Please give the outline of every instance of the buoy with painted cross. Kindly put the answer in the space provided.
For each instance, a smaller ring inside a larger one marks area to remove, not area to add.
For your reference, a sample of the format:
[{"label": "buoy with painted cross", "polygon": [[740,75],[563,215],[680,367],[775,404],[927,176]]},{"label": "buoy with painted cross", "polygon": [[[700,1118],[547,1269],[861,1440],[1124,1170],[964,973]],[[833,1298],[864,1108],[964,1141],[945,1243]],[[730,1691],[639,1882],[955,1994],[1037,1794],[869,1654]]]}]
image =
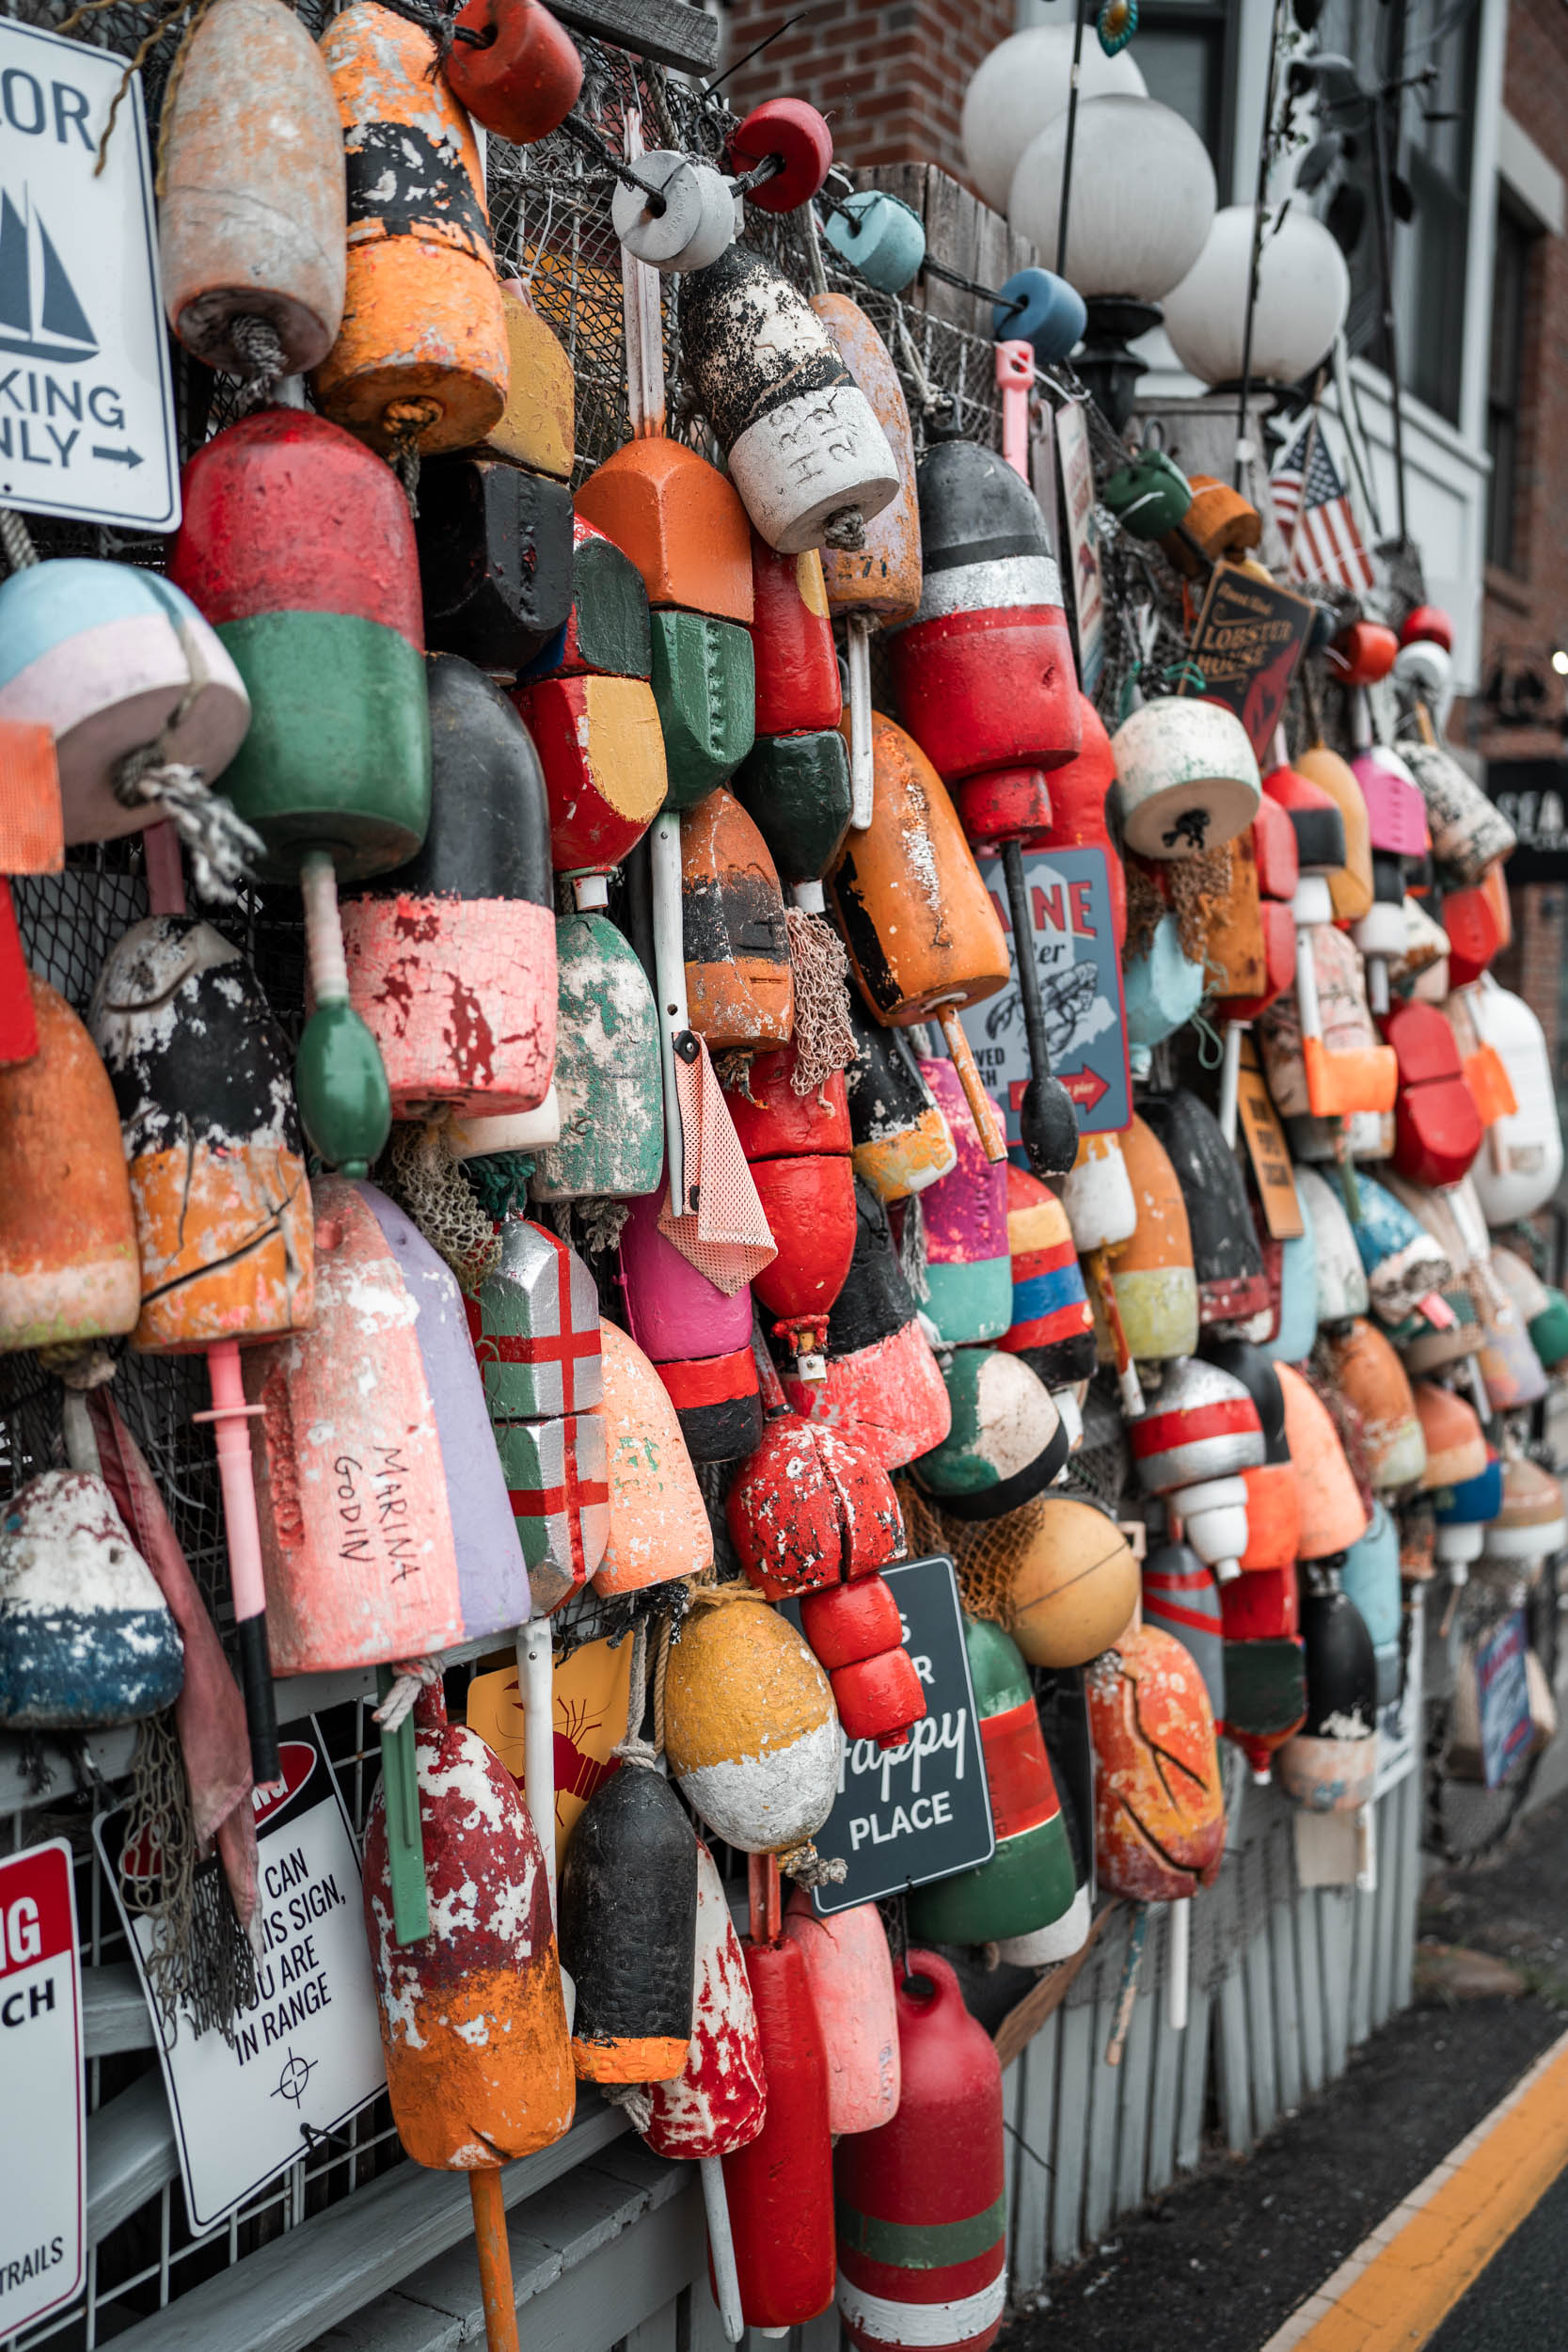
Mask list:
[{"label": "buoy with painted cross", "polygon": [[1001,2067],[991,2038],[968,2011],[953,1966],[932,1950],[911,1949],[895,1989],[902,2086],[897,2114],[879,2130],[845,2138],[834,2158],[838,2258],[837,2306],[847,2337],[859,2352],[882,2352],[882,2347],[923,2347],[925,2352],[988,2352],[1000,2328],[1006,2293],[1006,2172]]},{"label": "buoy with painted cross", "polygon": [[471,663],[451,654],[427,658],[433,766],[432,817],[423,846],[409,863],[344,899],[342,926],[351,1002],[377,1041],[398,1119],[493,1116],[532,1110],[541,1102],[553,1075],[556,1021],[556,937],[547,812],[540,766],[526,729],[499,688]]},{"label": "buoy with painted cross", "polygon": [[478,1290],[466,1300],[467,1317],[534,1607],[541,1614],[553,1611],[594,1573],[604,1555],[611,1528],[597,1289],[581,1259],[547,1229],[519,1217],[507,1217],[499,1226],[499,1259]]},{"label": "buoy with painted cross", "polygon": [[486,210],[483,171],[472,125],[437,67],[439,52],[431,30],[370,0],[356,1],[328,25],[322,45],[342,123],[347,180],[348,251],[344,320],[337,340],[313,374],[313,389],[325,413],[383,452],[409,458],[471,447],[500,419],[510,380],[508,342]]}]

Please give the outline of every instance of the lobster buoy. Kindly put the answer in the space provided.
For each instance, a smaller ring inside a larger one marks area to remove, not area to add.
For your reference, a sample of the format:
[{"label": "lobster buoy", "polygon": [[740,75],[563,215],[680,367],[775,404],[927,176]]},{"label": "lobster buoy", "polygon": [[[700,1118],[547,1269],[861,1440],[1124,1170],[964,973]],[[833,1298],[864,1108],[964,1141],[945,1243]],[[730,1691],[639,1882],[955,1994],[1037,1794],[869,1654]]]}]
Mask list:
[{"label": "lobster buoy", "polygon": [[[959,1076],[950,1060],[921,1060],[920,1073],[945,1118],[958,1152],[955,1168],[923,1194],[921,1203],[927,1248],[925,1308],[943,1346],[996,1340],[1006,1332],[1011,1318],[1012,1271],[1007,1221],[1006,1163],[989,1159],[969,1111]],[[991,1098],[998,1121],[1003,1112]]]},{"label": "lobster buoy", "polygon": [[625,1765],[597,1788],[578,1818],[567,1845],[559,1884],[560,1958],[577,1985],[571,2057],[578,2078],[606,2083],[657,2083],[676,2081],[687,2065],[693,2026],[699,1849],[689,1820],[663,1775],[643,1766]]},{"label": "lobster buoy", "polygon": [[752,1276],[752,1294],[793,1344],[801,1376],[809,1377],[819,1359],[831,1311],[847,1276],[854,1253],[856,1220],[849,1118],[844,1076],[837,1072],[803,1094],[797,1089],[797,1049],[793,1046],[755,1057],[743,1088],[729,1089],[726,1098],[770,1230],[784,1244],[774,1261]]},{"label": "lobster buoy", "polygon": [[885,1028],[870,1017],[856,990],[848,999],[857,1055],[846,1073],[854,1172],[883,1203],[892,1203],[923,1191],[956,1166],[957,1149],[950,1128],[921,1072],[909,1041],[900,1030]]},{"label": "lobster buoy", "polygon": [[[204,363],[236,375],[299,373],[325,360],[341,326],[345,284],[345,179],[342,137],[332,83],[322,54],[294,12],[272,0],[222,0],[197,23],[167,97],[161,135],[159,227],[160,276],[166,316],[179,340]],[[276,339],[276,350],[255,335],[258,324]],[[259,369],[258,340],[273,365]]]},{"label": "lobster buoy", "polygon": [[955,1350],[942,1368],[953,1419],[947,1438],[911,1467],[915,1482],[949,1515],[959,1519],[992,1519],[1015,1509],[1053,1483],[1067,1463],[1070,1440],[1068,1427],[1039,1377],[1021,1359],[990,1348],[973,1346]]},{"label": "lobster buoy", "polygon": [[[1112,1281],[1129,1352],[1137,1360],[1187,1357],[1197,1343],[1198,1298],[1189,1224],[1181,1190],[1168,1158],[1147,1121],[1135,1117],[1129,1131],[1117,1139],[1136,1206],[1135,1229],[1111,1260]],[[1101,1359],[1108,1361],[1113,1352],[1108,1337],[1101,1334]]]},{"label": "lobster buoy", "polygon": [[[1370,1302],[1367,1277],[1354,1233],[1338,1191],[1313,1168],[1297,1166],[1294,1171],[1296,1190],[1314,1237],[1317,1281],[1317,1323],[1327,1330],[1368,1315]],[[1288,1360],[1301,1361],[1307,1350]]]},{"label": "lobster buoy", "polygon": [[879,1913],[875,1903],[862,1903],[818,1919],[805,1888],[796,1887],[785,1909],[783,1933],[801,1953],[829,2068],[829,2125],[833,2136],[874,2131],[896,2114],[901,2091],[900,2060],[892,1960]]},{"label": "lobster buoy", "polygon": [[702,1820],[729,1844],[750,1853],[785,1853],[808,1842],[825,1821],[836,1797],[843,1739],[827,1677],[800,1635],[748,1587],[733,1587],[737,1598],[698,1611],[670,1652],[665,1687],[665,1751],[673,1779]]},{"label": "lobster buoy", "polygon": [[1223,1581],[1238,1573],[1247,1544],[1246,1491],[1240,1473],[1265,1462],[1265,1442],[1257,1406],[1243,1383],[1212,1361],[1185,1358],[1168,1365],[1150,1409],[1130,1424],[1129,1440],[1138,1482],[1146,1493],[1162,1496],[1181,1518],[1186,1539]]},{"label": "lobster buoy", "polygon": [[1043,1181],[1010,1162],[1006,1170],[1007,1231],[1012,1279],[1011,1322],[997,1343],[1006,1352],[1021,1355],[1048,1387],[1060,1388],[1092,1376],[1096,1360],[1093,1318],[1064,1204]]},{"label": "lobster buoy", "polygon": [[[1271,1336],[1259,1344],[1271,1361],[1300,1362],[1310,1351],[1322,1316],[1317,1222],[1308,1211],[1304,1180],[1311,1171],[1293,1166],[1292,1178],[1302,1232],[1278,1243],[1263,1243],[1265,1272],[1269,1275],[1275,1327]],[[1349,1262],[1365,1295],[1365,1285],[1358,1254],[1342,1207],[1338,1207],[1339,1228]],[[1271,1257],[1277,1252],[1276,1263],[1271,1267]]]},{"label": "lobster buoy", "polygon": [[664,740],[669,787],[665,806],[673,810],[691,809],[716,787],[727,784],[752,749],[754,738],[754,663],[752,637],[741,624],[715,615],[660,609],[652,614],[652,684]]},{"label": "lobster buoy", "polygon": [[793,1937],[782,1936],[770,1943],[747,1938],[742,1947],[756,2016],[767,2090],[767,2110],[762,2131],[748,2145],[723,2159],[722,2170],[746,2327],[784,2333],[825,2312],[832,2298],[836,2265],[829,2062],[801,1947]]},{"label": "lobster buoy", "polygon": [[999,2331],[1006,2295],[1006,2194],[1001,2066],[991,2039],[967,2010],[954,1968],[935,1952],[914,1949],[896,1989],[902,2089],[897,2115],[877,2131],[847,2138],[837,2152],[833,2169],[838,2228],[838,2308],[848,2341],[861,2352],[909,2346],[927,2352],[987,2352]]},{"label": "lobster buoy", "polygon": [[763,2126],[768,2096],[760,2040],[740,1940],[734,1927],[722,1883],[707,1847],[698,1840],[691,2038],[681,2074],[650,2085],[651,2118],[641,2136],[656,2153],[674,2161],[699,2161],[731,2154],[755,2138]]},{"label": "lobster buoy", "polygon": [[174,1704],[183,1685],[184,1661],[181,1636],[159,1586],[133,1540],[103,1479],[74,1470],[49,1470],[24,1483],[0,1510],[0,1724],[22,1733],[46,1728],[78,1732],[140,1721]]},{"label": "lobster buoy", "polygon": [[1216,1724],[1226,1720],[1225,1640],[1221,1590],[1211,1568],[1187,1543],[1168,1541],[1152,1546],[1143,1565],[1142,1602],[1145,1624],[1178,1640],[1200,1673]]},{"label": "lobster buoy", "polygon": [[1375,1504],[1366,1534],[1346,1552],[1341,1577],[1342,1588],[1361,1614],[1373,1648],[1376,1669],[1376,1705],[1380,1710],[1399,1698],[1402,1677],[1401,1635],[1402,1616],[1399,1534],[1392,1517],[1380,1500]]},{"label": "lobster buoy", "polygon": [[1286,1438],[1296,1472],[1301,1507],[1298,1559],[1308,1563],[1341,1554],[1366,1532],[1369,1517],[1329,1412],[1305,1376],[1291,1365],[1275,1367],[1284,1394]]},{"label": "lobster buoy", "polygon": [[1400,1090],[1395,1105],[1396,1136],[1393,1164],[1399,1174],[1413,1184],[1441,1187],[1458,1183],[1469,1169],[1484,1140],[1481,1118],[1464,1075],[1459,1048],[1451,1025],[1436,1005],[1412,1002],[1397,1006],[1383,1022],[1383,1034],[1398,1059]]},{"label": "lobster buoy", "polygon": [[1425,1444],[1406,1369],[1387,1337],[1363,1318],[1324,1335],[1326,1367],[1334,1384],[1360,1416],[1371,1482],[1378,1493],[1390,1494],[1418,1482],[1425,1469]]},{"label": "lobster buoy", "polygon": [[653,1364],[673,1402],[688,1452],[694,1462],[732,1461],[752,1452],[762,1435],[763,1412],[752,1343],[752,1310],[750,1287],[744,1283],[727,1295],[707,1279],[660,1231],[660,1197],[647,1193],[634,1202],[621,1234],[620,1266],[632,1338]]},{"label": "lobster buoy", "polygon": [[[478,445],[479,454],[499,458],[562,484],[569,481],[575,465],[576,433],[575,386],[570,360],[562,345],[533,307],[527,288],[520,279],[510,278],[501,280],[501,295],[509,358],[508,401],[500,418]],[[574,550],[581,546],[581,532],[574,522]]]},{"label": "lobster buoy", "polygon": [[601,1325],[604,1375],[604,1418],[608,1451],[609,1534],[594,1582],[600,1593],[614,1594],[706,1571],[712,1561],[712,1536],[692,1465],[668,1389],[636,1344],[607,1319]]},{"label": "lobster buoy", "polygon": [[708,266],[733,243],[737,227],[735,196],[721,174],[709,164],[692,160],[676,150],[652,150],[638,158],[636,182],[621,181],[611,193],[611,224],[624,248],[635,261],[661,273],[686,272]]},{"label": "lobster buoy", "polygon": [[427,641],[434,650],[465,657],[499,678],[510,680],[560,639],[572,604],[573,515],[567,485],[518,466],[476,453],[433,458],[421,473],[417,531]]},{"label": "lobster buoy", "polygon": [[754,653],[756,736],[789,737],[837,729],[843,714],[843,697],[821,554],[814,548],[794,556],[777,553],[754,529],[752,535],[753,611],[750,632]]},{"label": "lobster buoy", "polygon": [[558,995],[555,1084],[560,1104],[560,1139],[542,1150],[530,1184],[533,1199],[546,1201],[593,1197],[626,1199],[651,1193],[659,1183],[663,1159],[662,1081],[657,1017],[650,984],[634,951],[621,932],[601,914],[581,910],[558,921],[556,928]]},{"label": "lobster buoy", "polygon": [[694,389],[726,454],[729,471],[753,524],[772,547],[786,554],[840,542],[852,548],[865,523],[895,500],[900,485],[895,456],[874,409],[856,383],[830,333],[804,297],[754,248],[732,245],[714,262],[690,274],[683,292],[682,324]]},{"label": "lobster buoy", "polygon": [[1169,1158],[1181,1191],[1191,1234],[1200,1326],[1243,1322],[1267,1308],[1267,1287],[1247,1206],[1245,1185],[1234,1152],[1227,1145],[1216,1119],[1188,1089],[1180,1089],[1168,1097],[1150,1099],[1144,1107],[1148,1124]]},{"label": "lobster buoy", "polygon": [[864,189],[849,195],[832,212],[822,229],[828,246],[853,267],[866,284],[883,293],[897,294],[909,286],[921,268],[927,250],[923,222],[909,204],[880,189]]},{"label": "lobster buoy", "polygon": [[1359,1214],[1352,1226],[1367,1276],[1371,1308],[1380,1320],[1396,1328],[1404,1323],[1425,1296],[1452,1285],[1456,1272],[1443,1245],[1423,1227],[1414,1212],[1391,1191],[1364,1173],[1357,1177]]},{"label": "lobster buoy", "polygon": [[466,1299],[467,1317],[535,1611],[546,1614],[583,1584],[604,1558],[611,1529],[597,1291],[583,1261],[546,1228],[511,1216],[499,1228],[500,1257],[477,1292]]},{"label": "lobster buoy", "polygon": [[797,210],[816,195],[826,181],[832,158],[832,139],[827,121],[816,108],[798,99],[775,95],[752,108],[729,137],[727,155],[736,173],[747,177],[766,163],[773,167],[748,191],[750,200],[761,210],[780,214]]},{"label": "lobster buoy", "polygon": [[951,1410],[937,1359],[920,1325],[915,1305],[894,1247],[885,1206],[868,1185],[856,1181],[857,1235],[851,1267],[830,1314],[825,1353],[825,1380],[810,1381],[786,1372],[783,1382],[790,1406],[811,1422],[855,1429],[888,1469],[897,1469],[943,1441],[951,1424]]},{"label": "lobster buoy", "polygon": [[577,102],[583,81],[582,58],[568,34],[539,0],[467,0],[455,13],[452,40],[441,63],[445,78],[459,101],[485,130],[520,146],[536,142],[559,127]]},{"label": "lobster buoy", "polygon": [[1371,1799],[1377,1758],[1377,1663],[1370,1635],[1359,1612],[1343,1588],[1338,1562],[1319,1560],[1304,1564],[1301,1612],[1307,1681],[1307,1717],[1302,1728],[1280,1747],[1275,1763],[1281,1787],[1304,1809],[1315,1812],[1354,1812]]},{"label": "lobster buoy", "polygon": [[996,1625],[965,1613],[964,1632],[995,1838],[993,1856],[980,1867],[911,1889],[907,1899],[910,1932],[938,1943],[969,1945],[1028,1935],[1062,1917],[1074,1902],[1075,1880],[1067,1829],[1048,1758],[1025,1661],[1016,1643]]},{"label": "lobster buoy", "polygon": [[1000,1594],[997,1616],[1030,1665],[1060,1670],[1086,1664],[1109,1646],[1126,1626],[1138,1598],[1138,1566],[1125,1534],[1110,1513],[1087,1499],[1047,1491],[1003,1521],[1010,1541],[996,1568]]},{"label": "lobster buoy", "polygon": [[1165,1632],[1147,1627],[1122,1632],[1116,1645],[1091,1666],[1085,1681],[1096,1762],[1096,1865],[1101,1885],[1137,1901],[1180,1899],[1214,1882],[1223,1856],[1226,1819],[1212,1714],[1201,1677],[1183,1646]]},{"label": "lobster buoy", "polygon": [[1257,760],[1240,719],[1220,705],[1189,697],[1166,697],[1145,705],[1125,721],[1112,739],[1123,830],[1129,848],[1151,859],[1167,860],[1205,851],[1228,842],[1255,820],[1262,796]]},{"label": "lobster buoy", "polygon": [[549,807],[552,865],[558,872],[609,873],[641,839],[666,799],[668,774],[657,708],[648,681],[622,675],[574,674],[520,686],[513,699],[538,753]]},{"label": "lobster buoy", "polygon": [[1514,1099],[1515,1111],[1494,1121],[1486,1148],[1474,1163],[1473,1177],[1488,1225],[1495,1229],[1529,1218],[1554,1195],[1563,1168],[1563,1144],[1550,1061],[1541,1023],[1522,998],[1490,981],[1466,993],[1471,1020],[1483,1043],[1492,1046],[1502,1060]]},{"label": "lobster buoy", "polygon": [[1210,1336],[1203,1346],[1205,1359],[1243,1384],[1252,1400],[1263,1436],[1263,1458],[1238,1472],[1246,1490],[1247,1541],[1239,1565],[1244,1573],[1292,1569],[1297,1554],[1300,1517],[1294,1472],[1286,1438],[1283,1391],[1273,1361],[1263,1350],[1244,1341]]},{"label": "lobster buoy", "polygon": [[780,881],[759,830],[732,794],[720,788],[683,817],[681,824],[681,920],[690,1025],[716,1051],[784,1045],[790,1041],[794,1019],[794,993],[785,910]]},{"label": "lobster buoy", "polygon": [[447,1108],[461,1118],[529,1111],[540,1103],[553,1074],[556,1018],[556,939],[547,813],[540,768],[527,731],[498,687],[467,660],[443,654],[428,660],[433,766],[431,823],[420,852],[384,882],[345,901],[342,920],[351,1002],[377,1040],[398,1119],[424,1119]]},{"label": "lobster buoy", "polygon": [[430,31],[371,0],[357,0],[329,24],[322,44],[342,123],[347,175],[348,254],[344,324],[313,377],[315,392],[326,415],[385,452],[434,453],[472,447],[504,413],[510,352],[485,206],[483,171],[471,124],[437,68],[438,51]]},{"label": "lobster buoy", "polygon": [[413,1746],[431,1924],[428,1936],[408,1944],[395,1934],[385,1778],[377,1785],[367,1822],[362,1893],[393,2120],[405,2151],[420,2165],[470,2172],[535,2152],[559,2140],[572,2124],[576,2092],[548,1876],[539,1837],[515,1782],[476,1732],[449,1724],[438,1680],[415,1700]]},{"label": "lobster buoy", "polygon": [[135,1326],[143,1305],[138,1234],[113,1087],[86,1027],[62,996],[40,978],[27,976],[38,1046],[32,1058],[0,1067],[0,1353],[122,1335]]}]

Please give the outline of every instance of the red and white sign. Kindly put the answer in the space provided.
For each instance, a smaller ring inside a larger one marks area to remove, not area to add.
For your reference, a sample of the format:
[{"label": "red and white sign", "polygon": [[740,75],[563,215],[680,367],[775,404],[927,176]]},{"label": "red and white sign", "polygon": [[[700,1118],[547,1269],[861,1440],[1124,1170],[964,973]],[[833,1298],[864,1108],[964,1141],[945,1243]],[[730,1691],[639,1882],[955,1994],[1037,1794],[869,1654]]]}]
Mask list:
[{"label": "red and white sign", "polygon": [[81,2289],[85,2257],[85,2084],[82,2047],[81,1986],[71,1853],[63,1838],[31,1849],[0,1863],[0,2340],[71,2300]]}]

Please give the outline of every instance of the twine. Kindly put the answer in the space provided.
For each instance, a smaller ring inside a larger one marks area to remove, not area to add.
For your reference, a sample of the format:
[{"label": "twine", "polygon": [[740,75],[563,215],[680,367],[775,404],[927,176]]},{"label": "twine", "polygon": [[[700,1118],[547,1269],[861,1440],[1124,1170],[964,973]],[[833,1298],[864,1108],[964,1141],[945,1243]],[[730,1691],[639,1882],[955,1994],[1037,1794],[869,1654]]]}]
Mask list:
[{"label": "twine", "polygon": [[228,323],[228,340],[245,365],[245,406],[248,409],[266,405],[274,400],[278,381],[289,372],[288,361],[278,332],[272,321],[253,313],[241,313]]},{"label": "twine", "polygon": [[792,905],[786,908],[785,919],[794,991],[794,1065],[791,1077],[792,1091],[800,1098],[816,1092],[821,1100],[828,1078],[850,1066],[857,1053],[848,1003],[848,962],[844,944],[824,917]]},{"label": "twine", "polygon": [[415,1660],[396,1662],[394,1669],[394,1679],[386,1696],[372,1711],[372,1719],[386,1734],[395,1734],[407,1720],[422,1690],[432,1687],[440,1680],[442,1670],[438,1658],[424,1656]]}]

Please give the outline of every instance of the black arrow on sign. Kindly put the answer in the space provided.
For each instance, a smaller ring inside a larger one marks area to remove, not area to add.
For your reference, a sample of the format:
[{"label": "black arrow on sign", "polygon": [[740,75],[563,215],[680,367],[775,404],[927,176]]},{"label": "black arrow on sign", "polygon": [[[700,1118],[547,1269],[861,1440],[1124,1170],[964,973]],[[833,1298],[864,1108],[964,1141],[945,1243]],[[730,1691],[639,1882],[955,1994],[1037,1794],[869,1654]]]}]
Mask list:
[{"label": "black arrow on sign", "polygon": [[141,454],[133,449],[121,450],[93,444],[91,454],[96,458],[110,462],[123,464],[133,469],[144,462]]}]

